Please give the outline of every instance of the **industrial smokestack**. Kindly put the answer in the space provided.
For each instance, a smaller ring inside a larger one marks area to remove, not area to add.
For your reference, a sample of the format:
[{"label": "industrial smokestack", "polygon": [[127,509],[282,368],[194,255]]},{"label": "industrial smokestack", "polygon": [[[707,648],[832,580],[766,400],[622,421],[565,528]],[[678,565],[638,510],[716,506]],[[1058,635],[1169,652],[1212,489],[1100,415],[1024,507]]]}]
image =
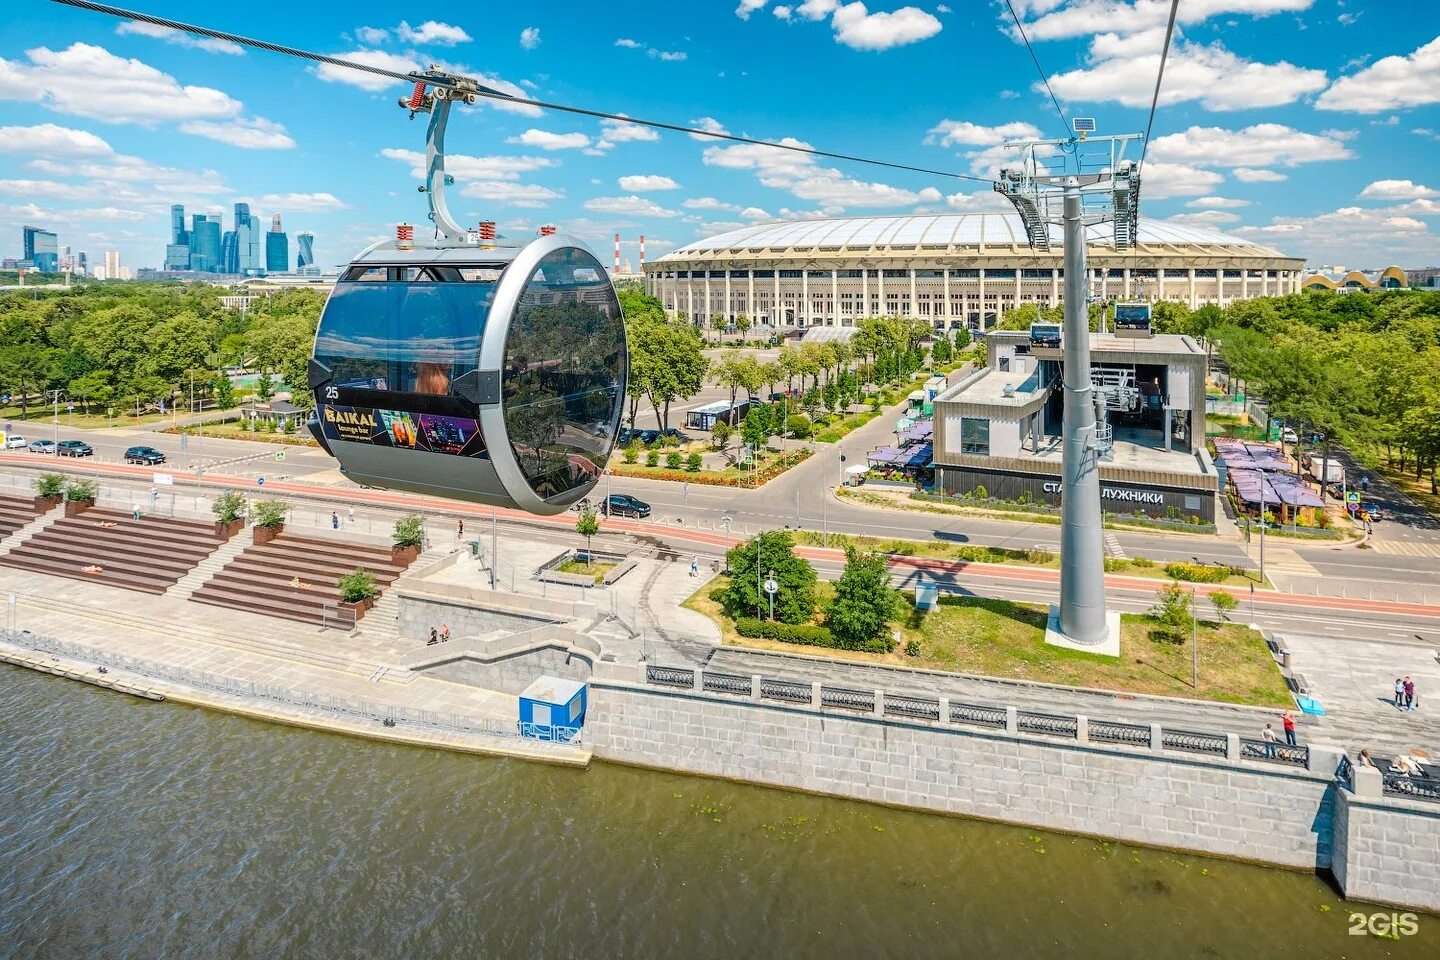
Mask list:
[{"label": "industrial smokestack", "polygon": [[480,237],[481,241],[493,241],[496,237],[496,223],[492,220],[484,220],[478,224]]},{"label": "industrial smokestack", "polygon": [[541,237],[553,235],[557,232],[557,227],[552,224],[541,225],[538,232]]},{"label": "industrial smokestack", "polygon": [[640,272],[643,274],[645,262],[645,237],[642,233],[639,238],[639,262]]},{"label": "industrial smokestack", "polygon": [[618,232],[614,236],[614,263],[612,273],[619,274],[621,264],[620,260],[621,236]]}]

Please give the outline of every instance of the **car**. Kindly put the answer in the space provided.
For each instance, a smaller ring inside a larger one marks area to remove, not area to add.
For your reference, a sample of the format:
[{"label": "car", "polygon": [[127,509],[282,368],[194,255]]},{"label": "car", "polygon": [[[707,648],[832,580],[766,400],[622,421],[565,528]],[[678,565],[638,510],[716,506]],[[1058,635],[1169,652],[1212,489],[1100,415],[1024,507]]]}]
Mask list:
[{"label": "car", "polygon": [[166,457],[164,453],[152,447],[146,446],[134,446],[126,450],[124,454],[124,460],[128,463],[148,465],[158,465],[166,462]]},{"label": "car", "polygon": [[1287,427],[1282,429],[1281,434],[1281,441],[1292,444],[1298,443],[1299,437],[1293,429]]},{"label": "car", "polygon": [[81,457],[93,455],[93,449],[89,444],[79,440],[64,440],[59,442],[55,451],[58,456]]},{"label": "car", "polygon": [[642,519],[648,517],[651,513],[651,505],[635,497],[623,494],[611,494],[601,503],[601,512],[608,516],[629,516]]},{"label": "car", "polygon": [[654,429],[647,429],[636,432],[636,437],[641,443],[647,445],[656,442],[661,435],[659,431]]},{"label": "car", "polygon": [[31,442],[28,447],[28,450],[33,453],[52,454],[56,453],[56,445],[54,441],[41,439]]},{"label": "car", "polygon": [[30,444],[25,437],[15,434],[7,434],[4,439],[4,449],[24,449]]},{"label": "car", "polygon": [[1388,515],[1380,504],[1372,502],[1366,502],[1361,505],[1361,511],[1365,517],[1373,522],[1378,522],[1387,519]]}]

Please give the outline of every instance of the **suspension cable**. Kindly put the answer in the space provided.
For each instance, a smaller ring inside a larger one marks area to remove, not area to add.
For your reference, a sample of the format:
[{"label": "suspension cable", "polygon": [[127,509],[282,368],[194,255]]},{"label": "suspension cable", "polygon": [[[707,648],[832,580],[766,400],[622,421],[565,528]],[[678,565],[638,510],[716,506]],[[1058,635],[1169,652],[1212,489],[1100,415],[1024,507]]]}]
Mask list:
[{"label": "suspension cable", "polygon": [[1018,31],[1030,55],[1045,88],[1061,120],[1067,138],[1072,135],[1068,118],[1052,89],[1046,72],[1041,65],[1037,55],[1025,31],[1011,0],[1006,0],[1006,4]]},{"label": "suspension cable", "polygon": [[1151,139],[1151,134],[1164,72],[1178,11],[1179,0],[1172,0],[1159,67],[1145,132],[1141,155],[1138,166],[1142,169]]},{"label": "suspension cable", "polygon": [[460,85],[450,80],[417,72],[405,73],[177,21],[86,0],[50,0],[56,3],[210,38],[410,83],[422,82],[428,85],[461,91],[492,100],[687,134],[698,137],[764,147],[817,157],[881,167],[932,176],[991,184],[990,178],[823,150],[801,145],[781,143],[577,106],[514,95],[476,83],[474,87]]}]

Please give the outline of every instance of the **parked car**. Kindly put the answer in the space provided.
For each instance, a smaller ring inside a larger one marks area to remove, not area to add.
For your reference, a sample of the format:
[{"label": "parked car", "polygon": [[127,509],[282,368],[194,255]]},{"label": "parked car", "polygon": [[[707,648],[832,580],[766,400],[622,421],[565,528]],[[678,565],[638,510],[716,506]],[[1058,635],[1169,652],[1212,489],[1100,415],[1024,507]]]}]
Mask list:
[{"label": "parked car", "polygon": [[149,465],[158,465],[166,462],[166,457],[164,453],[152,447],[146,446],[135,446],[125,450],[124,457],[126,463]]},{"label": "parked car", "polygon": [[644,519],[651,514],[651,506],[635,497],[623,494],[613,494],[602,501],[601,512],[606,515],[623,517],[628,516]]},{"label": "parked car", "polygon": [[646,429],[637,432],[636,436],[642,444],[650,444],[659,439],[661,433],[657,430],[651,429]]},{"label": "parked car", "polygon": [[30,444],[25,437],[15,434],[7,434],[4,439],[4,449],[24,449]]},{"label": "parked car", "polygon": [[1389,518],[1382,505],[1372,502],[1366,502],[1361,505],[1361,511],[1365,518],[1373,522],[1378,522]]},{"label": "parked car", "polygon": [[31,442],[28,447],[28,450],[33,453],[52,454],[56,453],[56,445],[54,441],[41,439]]},{"label": "parked car", "polygon": [[1281,432],[1281,441],[1292,444],[1298,443],[1299,438],[1295,431],[1288,427],[1284,427]]},{"label": "parked car", "polygon": [[81,457],[92,456],[94,451],[89,444],[79,440],[64,440],[59,442],[55,451],[58,456]]}]

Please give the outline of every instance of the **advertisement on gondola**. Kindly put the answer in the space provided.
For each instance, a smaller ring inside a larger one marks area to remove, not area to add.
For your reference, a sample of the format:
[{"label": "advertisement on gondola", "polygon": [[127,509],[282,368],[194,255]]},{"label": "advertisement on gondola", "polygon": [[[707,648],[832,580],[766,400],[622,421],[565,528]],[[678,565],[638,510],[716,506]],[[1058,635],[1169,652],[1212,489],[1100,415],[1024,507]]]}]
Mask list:
[{"label": "advertisement on gondola", "polygon": [[319,416],[324,435],[327,439],[469,457],[485,456],[486,448],[478,423],[472,419],[394,410],[321,404]]}]

